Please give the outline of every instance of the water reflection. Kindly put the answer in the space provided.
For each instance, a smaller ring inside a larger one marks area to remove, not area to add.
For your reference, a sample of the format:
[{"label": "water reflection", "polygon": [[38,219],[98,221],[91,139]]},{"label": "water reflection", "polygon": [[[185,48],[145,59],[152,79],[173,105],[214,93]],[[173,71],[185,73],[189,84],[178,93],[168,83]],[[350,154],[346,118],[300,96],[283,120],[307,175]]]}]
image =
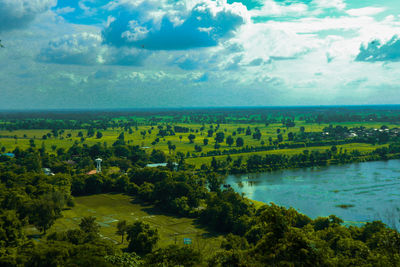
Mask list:
[{"label": "water reflection", "polygon": [[319,167],[291,170],[283,170],[270,173],[263,173],[228,176],[227,181],[234,189],[250,198],[268,203],[271,202],[288,207],[292,207],[314,218],[318,216],[327,216],[334,213],[347,221],[358,222],[363,222],[381,219],[389,224],[393,224],[393,217],[399,217],[400,197],[400,160],[386,161],[357,163],[339,166]]}]

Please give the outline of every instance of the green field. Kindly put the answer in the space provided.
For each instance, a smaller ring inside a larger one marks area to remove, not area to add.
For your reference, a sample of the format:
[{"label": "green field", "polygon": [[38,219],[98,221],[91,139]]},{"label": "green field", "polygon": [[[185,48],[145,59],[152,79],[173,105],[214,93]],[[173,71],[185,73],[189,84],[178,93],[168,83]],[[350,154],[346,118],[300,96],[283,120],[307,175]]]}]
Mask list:
[{"label": "green field", "polygon": [[183,238],[191,238],[193,247],[208,253],[210,253],[219,247],[222,237],[206,230],[197,225],[194,219],[179,217],[160,211],[152,205],[146,205],[141,202],[136,201],[130,196],[119,194],[101,194],[97,195],[85,196],[75,198],[75,205],[72,209],[63,211],[63,217],[56,222],[48,232],[62,231],[78,228],[81,218],[87,216],[94,216],[101,227],[100,232],[103,238],[108,239],[122,247],[127,246],[128,242],[121,243],[121,236],[116,235],[118,221],[125,220],[130,224],[138,220],[148,223],[153,227],[158,229],[160,236],[159,247],[164,247],[171,244],[183,245]]},{"label": "green field", "polygon": [[[320,146],[318,147],[301,148],[289,149],[280,149],[268,151],[255,152],[243,153],[231,155],[231,158],[234,160],[240,157],[246,158],[252,155],[259,155],[261,156],[271,154],[283,154],[287,155],[300,154],[306,149],[312,151],[318,151],[322,152],[331,147],[329,146]],[[386,146],[388,145],[375,145],[354,143],[353,144],[337,145],[338,149],[342,148],[343,150],[347,149],[349,152],[353,150],[357,150],[361,152],[371,152],[376,149],[380,147]],[[198,168],[203,164],[210,164],[213,157],[200,157],[198,158],[192,158],[186,159],[186,162],[193,165]],[[228,156],[224,155],[219,156],[215,156],[216,160],[223,160]]]},{"label": "green field", "polygon": [[[192,129],[193,133],[177,133],[173,136],[167,136],[163,138],[156,144],[152,146],[152,142],[158,137],[159,139],[157,126],[139,126],[136,130],[134,127],[132,135],[125,131],[125,142],[131,145],[137,145],[148,148],[149,153],[153,148],[161,150],[172,156],[178,152],[193,154],[199,156],[203,153],[214,150],[214,140],[215,134],[211,137],[207,137],[207,132],[210,128],[209,124],[204,125],[196,124],[179,123],[178,125]],[[53,153],[59,148],[67,149],[75,143],[93,145],[97,143],[111,145],[116,141],[123,129],[119,128],[112,129],[110,128],[106,130],[100,130],[103,135],[101,138],[92,137],[88,138],[86,130],[67,130],[57,138],[53,137],[43,140],[42,137],[52,131],[48,130],[30,130],[0,131],[0,148],[4,147],[6,152],[11,152],[17,147],[24,149],[29,148],[29,139],[34,139],[36,147],[40,147],[44,145],[47,151]],[[255,147],[261,146],[262,141],[268,146],[270,136],[274,141],[277,137],[277,129],[280,129],[283,137],[283,141],[289,143],[287,133],[291,132],[296,133],[300,131],[300,127],[305,127],[305,132],[321,132],[323,128],[329,126],[328,124],[316,124],[306,123],[302,121],[296,121],[296,126],[289,128],[283,127],[281,123],[277,123],[266,126],[260,123],[248,124],[221,124],[218,132],[224,132],[226,138],[240,127],[246,129],[249,125],[253,131],[257,127],[262,134],[261,140],[252,139],[252,136],[246,136],[244,133],[238,134],[232,138],[242,137],[244,140],[244,146]],[[258,154],[262,155],[271,153],[288,154],[300,153],[305,149],[301,148],[299,149],[284,149],[262,152],[244,153],[232,155],[232,159],[240,156],[247,157],[251,154]],[[361,152],[370,152],[379,146],[364,144],[348,144],[340,146],[349,151],[357,149]],[[378,128],[383,125],[375,122],[365,123],[335,123],[334,126],[338,125],[350,127],[348,128],[363,126],[367,128]],[[188,158],[187,162],[198,167],[205,163],[209,163],[212,157],[202,157],[200,158]],[[219,150],[235,148],[235,144],[230,147],[223,141]],[[330,148],[326,146],[324,147],[314,147],[306,148],[309,150],[323,150]],[[193,134],[196,136],[194,143],[190,144],[188,138],[189,134]],[[176,145],[176,149],[170,153],[168,146],[169,141],[174,145]],[[195,152],[194,145],[200,145],[203,152]],[[399,126],[394,124],[386,124],[390,129]],[[209,141],[208,146],[202,143],[206,137]],[[77,136],[80,131],[83,133],[84,140]],[[141,131],[147,131],[146,136],[143,138]],[[221,158],[226,156],[220,156],[216,158]],[[201,131],[203,125],[205,129]],[[215,130],[216,124],[213,124]]]}]

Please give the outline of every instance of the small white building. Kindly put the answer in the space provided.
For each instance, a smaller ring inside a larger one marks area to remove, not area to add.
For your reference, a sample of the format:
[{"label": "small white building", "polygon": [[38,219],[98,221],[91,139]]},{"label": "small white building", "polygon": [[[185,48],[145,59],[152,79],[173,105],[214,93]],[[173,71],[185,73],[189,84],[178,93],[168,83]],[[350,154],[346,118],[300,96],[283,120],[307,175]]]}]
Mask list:
[{"label": "small white building", "polygon": [[55,175],[51,170],[50,168],[44,168],[42,169],[45,175],[50,176],[54,176]]},{"label": "small white building", "polygon": [[[152,168],[163,167],[167,167],[168,165],[168,163],[156,163],[152,164],[147,164],[146,167]],[[174,167],[175,172],[178,168],[178,164],[174,162],[172,163]]]}]

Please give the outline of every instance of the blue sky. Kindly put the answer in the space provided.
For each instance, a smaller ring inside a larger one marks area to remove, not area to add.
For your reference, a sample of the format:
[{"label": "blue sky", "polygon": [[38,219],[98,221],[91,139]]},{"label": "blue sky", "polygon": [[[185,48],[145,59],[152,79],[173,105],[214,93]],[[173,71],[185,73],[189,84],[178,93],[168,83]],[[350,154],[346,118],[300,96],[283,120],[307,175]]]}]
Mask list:
[{"label": "blue sky", "polygon": [[374,1],[368,0],[217,0],[76,0],[0,0],[0,38],[5,46],[0,52],[0,109],[93,108],[188,107],[217,106],[344,105],[379,104],[400,104],[400,2],[393,0]]}]

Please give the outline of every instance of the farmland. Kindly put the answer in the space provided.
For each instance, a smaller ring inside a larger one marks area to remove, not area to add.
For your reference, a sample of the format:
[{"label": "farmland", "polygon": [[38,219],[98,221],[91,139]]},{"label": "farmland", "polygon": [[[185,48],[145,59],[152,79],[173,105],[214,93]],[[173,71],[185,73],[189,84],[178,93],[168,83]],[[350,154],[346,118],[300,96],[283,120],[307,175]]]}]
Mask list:
[{"label": "farmland", "polygon": [[[6,245],[5,253],[0,249],[0,263],[15,265],[31,263],[53,266],[60,265],[87,266],[97,261],[101,266],[120,265],[128,262],[133,266],[153,266],[158,264],[192,266],[226,266],[231,263],[257,266],[296,261],[299,257],[305,257],[309,263],[336,266],[339,261],[353,262],[354,256],[329,245],[338,232],[343,233],[345,242],[352,247],[361,246],[363,251],[370,251],[365,257],[357,256],[357,265],[385,262],[386,266],[391,266],[399,256],[388,247],[376,248],[372,243],[398,237],[398,233],[379,222],[361,224],[353,228],[347,228],[342,219],[335,216],[311,218],[295,210],[299,202],[294,201],[293,208],[274,205],[268,196],[262,199],[253,194],[256,184],[246,175],[238,176],[226,174],[263,173],[264,181],[273,176],[270,172],[277,170],[338,165],[356,162],[376,161],[400,158],[400,110],[370,112],[357,109],[346,111],[333,109],[329,112],[313,108],[309,112],[281,109],[203,111],[193,110],[154,112],[149,114],[79,113],[0,113],[0,204],[3,212],[0,216],[0,224],[6,229],[0,237],[0,242]],[[349,201],[343,203],[338,198],[336,208],[352,210],[357,208],[351,195]],[[313,197],[320,196],[325,183],[333,183],[329,178],[319,177],[323,185]],[[249,200],[245,194],[237,193],[237,186],[259,201]],[[257,192],[263,196],[273,188],[278,188],[276,184],[265,191]],[[342,193],[333,188],[333,200]],[[228,180],[233,177],[245,177],[246,181]],[[299,248],[311,257],[297,255]],[[101,170],[94,165],[101,158]],[[297,190],[301,184],[296,184],[292,189]],[[286,177],[286,186],[292,178]],[[300,198],[308,193],[306,188]],[[346,177],[338,177],[350,183]],[[368,234],[373,227],[374,235]]]},{"label": "farmland", "polygon": [[[101,129],[101,137],[88,136],[88,129],[66,129],[56,137],[52,135],[51,129],[34,129],[26,130],[0,131],[0,147],[6,152],[11,152],[17,147],[24,149],[30,148],[32,140],[37,147],[43,147],[50,153],[56,154],[57,149],[69,149],[72,145],[77,144],[90,146],[98,144],[111,146],[117,140],[119,135],[124,131],[124,139],[127,144],[140,146],[149,153],[154,149],[160,150],[174,158],[179,151],[187,157],[187,162],[198,168],[203,164],[211,163],[212,156],[207,156],[207,152],[228,150],[235,148],[235,144],[229,145],[224,141],[220,143],[218,149],[215,148],[215,134],[210,138],[207,132],[212,126],[214,130],[217,124],[203,124],[181,123],[170,124],[166,123],[160,123],[156,125],[143,125],[132,127],[130,133],[121,127]],[[295,142],[288,140],[288,133],[299,134],[302,128],[307,132],[314,132],[319,133],[331,124],[307,123],[303,121],[295,121],[295,127],[284,127],[282,123],[262,124],[258,123],[250,124],[219,124],[218,131],[224,133],[225,138],[230,136],[243,138],[244,146],[256,148],[271,144],[271,140],[277,140],[277,130],[281,133],[282,139],[281,143],[290,144]],[[231,153],[233,160],[240,156],[246,158],[250,155],[283,154],[288,155],[300,153],[305,149],[316,151],[324,151],[331,148],[331,145],[320,145],[307,148],[278,148],[266,151]],[[337,146],[341,149],[351,151],[370,152],[379,147],[385,146],[388,144],[368,144],[355,142]],[[353,128],[361,126],[367,128],[378,129],[383,125],[392,128],[397,128],[398,124],[369,122],[363,123],[335,123],[334,126]],[[171,125],[184,127],[191,130],[186,133],[181,133],[160,137],[157,125]],[[261,134],[260,139],[254,139],[252,135],[246,135],[244,131],[238,134],[237,128],[247,129],[249,126],[251,130],[258,129]],[[195,136],[193,143],[188,138],[191,134]],[[227,156],[215,155],[219,160]],[[143,119],[133,117],[137,121],[143,121]],[[175,149],[169,149],[170,145],[175,145]],[[196,151],[195,146],[200,147],[201,151]],[[204,144],[204,139],[208,139],[208,144]]]},{"label": "farmland", "polygon": [[204,228],[199,226],[193,219],[177,216],[163,212],[152,205],[147,204],[126,195],[118,194],[97,194],[99,195],[77,197],[73,208],[63,211],[63,217],[57,221],[49,231],[49,233],[62,231],[65,229],[71,229],[78,228],[80,220],[84,217],[89,216],[94,216],[101,227],[100,233],[104,239],[110,240],[121,247],[126,247],[126,242],[121,244],[121,236],[116,234],[118,221],[125,220],[129,223],[140,220],[147,223],[152,227],[158,230],[160,236],[159,247],[165,247],[172,244],[183,245],[183,238],[191,238],[193,247],[210,253],[215,249],[219,247],[221,241],[217,234],[211,233]]}]

